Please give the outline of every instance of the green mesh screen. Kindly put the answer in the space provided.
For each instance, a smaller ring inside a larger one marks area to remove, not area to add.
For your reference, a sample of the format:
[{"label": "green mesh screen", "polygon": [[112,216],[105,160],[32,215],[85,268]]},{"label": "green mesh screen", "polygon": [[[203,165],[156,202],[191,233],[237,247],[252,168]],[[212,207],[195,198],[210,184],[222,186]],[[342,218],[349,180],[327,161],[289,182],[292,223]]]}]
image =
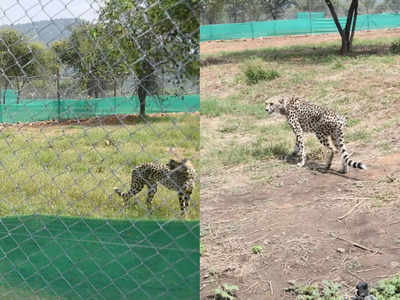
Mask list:
[{"label": "green mesh screen", "polygon": [[32,299],[32,295],[36,295],[38,299],[163,299],[198,299],[199,283],[198,273],[199,267],[199,221],[135,221],[99,220],[69,217],[31,216],[0,218],[0,293],[3,299]]},{"label": "green mesh screen", "polygon": [[[83,100],[63,99],[59,101],[53,99],[43,100],[21,100],[20,104],[13,103],[13,97],[6,99],[6,104],[0,105],[0,122],[5,123],[30,122],[48,120],[82,119],[99,116],[118,114],[134,114],[139,112],[140,106],[139,101],[137,97],[124,97],[102,98],[87,100]],[[172,96],[164,97],[148,97],[146,100],[146,113],[191,112],[198,111],[200,106],[199,95],[187,95],[182,97],[176,97]],[[10,99],[11,104],[7,104]],[[16,94],[10,93],[11,96]]]},{"label": "green mesh screen", "polygon": [[[312,17],[311,19],[308,17],[286,20],[280,20],[261,22],[254,22],[230,24],[205,25],[200,27],[200,41],[221,40],[227,40],[245,38],[255,38],[268,36],[289,35],[338,32],[332,18],[326,18]],[[396,28],[400,27],[400,14],[378,14],[374,15],[358,15],[356,30],[366,30],[390,28]],[[339,18],[340,23],[344,26],[346,22],[346,18]]]},{"label": "green mesh screen", "polygon": [[5,97],[6,103],[9,103],[16,104],[17,100],[17,92],[14,90],[9,89],[5,90],[2,89],[0,94],[1,96],[0,103],[3,103],[4,99],[4,95]]}]

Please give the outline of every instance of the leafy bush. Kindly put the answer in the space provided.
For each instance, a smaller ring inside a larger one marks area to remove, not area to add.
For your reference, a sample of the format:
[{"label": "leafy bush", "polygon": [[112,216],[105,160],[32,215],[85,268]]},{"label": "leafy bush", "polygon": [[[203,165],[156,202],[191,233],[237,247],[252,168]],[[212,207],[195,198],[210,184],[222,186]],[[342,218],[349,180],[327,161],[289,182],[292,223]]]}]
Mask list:
[{"label": "leafy bush", "polygon": [[214,299],[219,300],[234,300],[236,296],[236,292],[240,289],[235,285],[231,285],[225,284],[221,287],[219,287],[215,289],[215,294]]},{"label": "leafy bush", "polygon": [[261,81],[270,81],[280,77],[280,76],[279,72],[273,69],[264,69],[262,65],[262,60],[258,59],[252,59],[247,62],[246,62],[242,68],[244,75],[246,84],[251,85],[256,84]]},{"label": "leafy bush", "polygon": [[375,288],[371,289],[371,294],[375,295],[376,296],[378,300],[391,299],[395,300],[399,299],[400,300],[400,273],[392,278],[380,281]]},{"label": "leafy bush", "polygon": [[322,284],[316,285],[309,285],[302,287],[295,286],[290,288],[287,288],[286,291],[297,295],[297,300],[342,300],[346,299],[340,294],[340,285],[336,283],[329,281],[323,281]]},{"label": "leafy bush", "polygon": [[399,54],[400,54],[400,38],[399,40],[392,42],[391,47],[390,49],[392,53]]}]

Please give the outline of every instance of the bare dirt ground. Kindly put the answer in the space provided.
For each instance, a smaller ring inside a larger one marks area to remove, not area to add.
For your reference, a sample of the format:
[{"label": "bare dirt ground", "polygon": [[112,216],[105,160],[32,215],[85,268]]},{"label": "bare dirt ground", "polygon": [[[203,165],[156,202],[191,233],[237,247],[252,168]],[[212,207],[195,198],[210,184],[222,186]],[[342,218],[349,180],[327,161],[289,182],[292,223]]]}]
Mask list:
[{"label": "bare dirt ground", "polygon": [[[101,116],[91,118],[83,119],[75,119],[59,121],[55,120],[41,121],[26,123],[16,123],[10,124],[4,123],[0,124],[0,128],[5,127],[31,127],[38,128],[46,126],[67,126],[71,125],[94,126],[117,125],[130,125],[140,123],[157,119],[163,117],[171,117],[182,116],[188,113],[158,113],[146,114],[146,119],[145,119],[137,114],[128,115],[126,114],[117,115]],[[199,114],[198,112],[194,112],[193,115]]]},{"label": "bare dirt ground", "polygon": [[[354,158],[368,165],[368,170],[350,169],[346,175],[335,172],[341,168],[337,156],[331,170],[325,173],[319,170],[323,161],[310,159],[304,169],[283,160],[269,160],[242,164],[201,175],[201,241],[204,250],[201,256],[201,300],[214,299],[215,288],[226,283],[238,286],[237,299],[245,300],[272,299],[295,299],[296,296],[285,291],[293,283],[303,286],[327,280],[340,283],[345,294],[353,296],[356,284],[362,280],[373,286],[380,280],[400,272],[400,155],[399,90],[396,83],[386,77],[375,77],[362,81],[367,86],[353,86],[353,90],[343,90],[344,96],[353,95],[361,99],[371,94],[369,102],[353,101],[348,108],[355,118],[359,113],[358,102],[365,113],[360,130],[370,128],[373,132],[374,139],[348,142],[349,148],[355,150]],[[248,87],[235,83],[234,78],[237,73],[238,63],[229,62],[221,66],[204,66],[201,71],[201,87],[202,99],[215,97],[220,101],[226,101]],[[294,45],[339,40],[338,34],[315,36],[276,37],[263,39],[201,43],[201,54],[215,54],[219,52]],[[247,129],[240,131],[234,136],[228,133],[218,134],[230,122],[222,116],[218,118],[202,118],[202,135],[209,131],[208,139],[225,150],[229,140],[251,137]],[[249,99],[261,91],[269,89],[302,92],[318,98],[318,89],[325,86],[316,80],[308,79],[298,84],[289,81],[288,87],[265,83],[248,90]],[[356,32],[356,38],[375,39],[379,37],[400,37],[400,30],[382,30],[370,32]],[[305,64],[300,66],[310,68],[323,75],[320,65]],[[389,106],[382,106],[383,98],[390,95],[395,97]],[[368,72],[366,63],[361,71],[349,69],[351,73],[364,75]],[[252,254],[253,246],[262,246],[261,254]],[[387,142],[390,149],[388,154],[379,145]],[[332,99],[337,98],[340,91],[328,92]],[[376,84],[372,91],[360,96],[372,84]],[[257,120],[252,120],[251,126],[258,127]],[[386,126],[381,123],[393,120]],[[346,70],[337,73],[344,76]],[[235,120],[232,115],[228,120]],[[386,74],[392,69],[388,68]]]},{"label": "bare dirt ground", "polygon": [[[234,284],[240,287],[237,299],[291,299],[295,297],[283,291],[290,286],[288,281],[294,281],[299,284],[310,284],[317,281],[328,280],[339,282],[351,293],[357,283],[361,280],[374,284],[380,279],[400,271],[400,208],[398,203],[400,188],[400,153],[368,161],[364,161],[371,167],[366,171],[350,170],[346,176],[333,171],[323,173],[307,168],[296,168],[287,170],[276,182],[239,192],[223,189],[212,195],[207,195],[201,198],[201,225],[204,245],[206,250],[201,259],[201,299],[207,299],[213,292],[212,287],[225,283]],[[253,254],[251,250],[256,244],[264,248],[261,254]],[[362,249],[351,242],[360,244],[366,248]],[[360,196],[354,197],[355,190]],[[339,166],[334,167],[337,171]]]},{"label": "bare dirt ground", "polygon": [[[331,33],[333,34],[310,35],[298,35],[288,36],[268,37],[253,39],[243,39],[227,41],[216,41],[202,42],[200,45],[200,53],[203,55],[212,54],[224,51],[228,52],[233,51],[239,51],[250,50],[269,47],[279,47],[293,45],[318,44],[318,43],[325,42],[340,41],[340,37],[338,33]],[[355,39],[371,40],[384,37],[388,38],[393,37],[400,37],[400,29],[388,29],[384,30],[364,31],[356,32]]]}]

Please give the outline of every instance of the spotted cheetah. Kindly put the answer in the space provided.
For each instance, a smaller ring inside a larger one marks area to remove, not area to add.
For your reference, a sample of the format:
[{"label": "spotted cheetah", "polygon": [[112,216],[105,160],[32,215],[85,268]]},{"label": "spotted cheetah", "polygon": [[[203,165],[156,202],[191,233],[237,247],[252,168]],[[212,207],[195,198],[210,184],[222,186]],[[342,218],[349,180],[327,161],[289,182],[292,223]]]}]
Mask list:
[{"label": "spotted cheetah", "polygon": [[297,155],[300,153],[301,159],[298,165],[303,167],[305,163],[305,156],[303,132],[314,132],[321,143],[331,151],[330,155],[328,156],[326,168],[328,170],[331,166],[332,160],[334,156],[335,150],[329,142],[329,136],[334,145],[340,152],[342,164],[341,173],[346,173],[348,166],[361,169],[367,169],[363,163],[354,161],[349,158],[350,156],[345,147],[343,137],[343,129],[346,122],[345,118],[331,110],[320,107],[301,100],[297,97],[283,97],[276,103],[266,101],[266,110],[269,114],[276,112],[286,116],[289,124],[293,130],[296,137],[296,144],[292,155]]},{"label": "spotted cheetah", "polygon": [[151,203],[157,191],[157,183],[160,183],[169,189],[177,191],[182,215],[184,214],[188,206],[189,202],[195,183],[195,172],[186,159],[178,161],[172,159],[166,164],[145,163],[133,169],[131,181],[131,186],[128,192],[122,192],[115,186],[114,191],[123,198],[126,207],[130,198],[138,193],[143,189],[144,185],[148,186],[147,201],[146,199],[147,209],[151,212],[152,210]]}]

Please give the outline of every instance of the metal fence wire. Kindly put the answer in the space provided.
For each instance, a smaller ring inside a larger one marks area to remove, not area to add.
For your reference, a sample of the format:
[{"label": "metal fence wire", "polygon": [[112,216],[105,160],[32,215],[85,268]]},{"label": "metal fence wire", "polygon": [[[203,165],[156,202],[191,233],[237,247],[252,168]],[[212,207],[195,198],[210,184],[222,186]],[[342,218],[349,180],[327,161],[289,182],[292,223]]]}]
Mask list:
[{"label": "metal fence wire", "polygon": [[7,0],[0,3],[0,299],[199,299],[199,128],[199,9],[197,0]]}]

